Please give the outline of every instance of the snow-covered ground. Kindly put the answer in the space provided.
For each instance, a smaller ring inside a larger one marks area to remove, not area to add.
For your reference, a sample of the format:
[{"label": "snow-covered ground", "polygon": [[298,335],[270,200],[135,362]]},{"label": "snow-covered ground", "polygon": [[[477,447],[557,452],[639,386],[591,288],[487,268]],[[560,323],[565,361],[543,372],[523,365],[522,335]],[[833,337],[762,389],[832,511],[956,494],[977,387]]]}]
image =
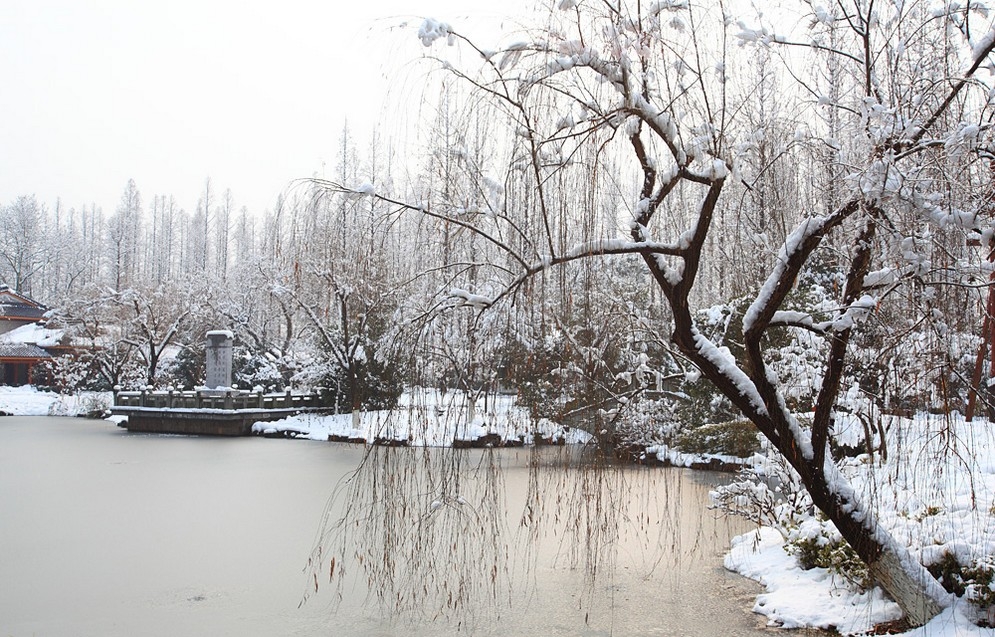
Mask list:
[{"label": "snow-covered ground", "polygon": [[[965,562],[995,554],[995,431],[991,422],[979,420],[969,424],[959,417],[920,416],[912,420],[886,416],[888,462],[863,456],[849,460],[842,469],[859,492],[873,498],[882,524],[918,558],[930,561],[947,551]],[[590,435],[543,420],[534,425],[509,395],[478,402],[471,419],[463,394],[426,391],[404,395],[400,408],[392,412],[364,413],[356,429],[349,414],[326,416],[304,415],[254,426],[258,433],[280,433],[324,441],[330,436],[371,441],[377,438],[405,439],[414,445],[449,445],[454,440],[473,440],[489,434],[530,444],[535,436],[572,443],[589,441]],[[767,616],[773,626],[835,628],[843,634],[859,634],[900,616],[899,608],[878,590],[855,592],[840,577],[820,568],[802,570],[785,548],[785,534],[766,526],[736,538],[725,560],[726,567],[763,584],[766,591],[757,598],[754,610]],[[110,404],[110,394],[59,395],[27,388],[0,387],[0,412],[21,415],[73,415],[90,411],[96,404]],[[995,636],[995,630],[977,627],[971,620],[977,612],[965,602],[958,602],[924,627],[905,633],[907,637]],[[688,464],[694,458],[677,455],[669,458],[676,465]],[[763,462],[758,455],[749,464]]]},{"label": "snow-covered ground", "polygon": [[267,435],[282,434],[317,440],[342,439],[371,442],[377,439],[406,441],[413,446],[449,446],[455,441],[474,441],[486,437],[504,443],[533,444],[538,437],[547,442],[584,443],[592,439],[588,433],[574,428],[567,428],[547,420],[531,421],[526,410],[515,405],[515,396],[500,395],[478,400],[472,409],[465,394],[461,392],[440,393],[436,390],[426,389],[403,394],[396,410],[361,413],[357,428],[351,414],[322,415],[304,414],[276,421],[255,423],[253,432]]},{"label": "snow-covered ground", "polygon": [[45,416],[72,416],[85,415],[97,410],[102,410],[111,406],[113,399],[111,392],[84,392],[73,395],[41,391],[29,386],[18,387],[0,386],[0,412],[10,415]]},{"label": "snow-covered ground", "polygon": [[[872,501],[879,520],[899,542],[908,546],[912,555],[931,564],[946,552],[956,556],[963,565],[995,554],[995,431],[991,422],[982,419],[969,423],[958,417],[922,416],[913,419],[885,416],[888,461],[863,455],[848,460],[842,469],[857,491]],[[786,553],[784,532],[766,527],[736,538],[725,561],[726,567],[762,583],[767,591],[758,597],[754,610],[767,616],[772,624],[788,627],[834,627],[844,634],[861,634],[877,624],[899,618],[901,611],[876,588],[864,593],[855,592],[844,580],[822,568],[801,571],[793,555]],[[969,618],[978,615],[975,608],[962,600],[926,625],[905,635],[937,637],[979,635],[994,636],[995,630],[977,627]],[[808,534],[818,527],[824,535],[836,533],[830,524],[812,517],[787,535]],[[859,428],[855,421],[844,425]]]},{"label": "snow-covered ground", "polygon": [[[763,528],[734,538],[732,548],[725,558],[725,567],[764,584],[766,592],[758,596],[753,611],[768,616],[770,624],[787,628],[834,628],[843,635],[859,635],[871,630],[875,625],[900,618],[901,610],[876,587],[866,592],[855,592],[836,576],[821,568],[801,570],[793,556],[784,551],[784,538],[778,531],[769,527]],[[965,602],[959,601],[925,626],[902,634],[908,637],[962,637],[995,635],[995,630],[978,627],[969,618],[975,611]]]}]

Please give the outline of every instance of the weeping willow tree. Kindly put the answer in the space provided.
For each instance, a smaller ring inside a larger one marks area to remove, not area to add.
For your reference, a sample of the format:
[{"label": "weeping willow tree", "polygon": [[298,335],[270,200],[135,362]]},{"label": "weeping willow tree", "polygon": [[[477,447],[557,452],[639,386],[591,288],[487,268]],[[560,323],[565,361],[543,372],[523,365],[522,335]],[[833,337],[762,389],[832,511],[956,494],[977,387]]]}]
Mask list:
[{"label": "weeping willow tree", "polygon": [[[849,486],[829,453],[843,378],[862,378],[853,344],[872,314],[899,299],[906,315],[925,322],[936,315],[939,296],[953,313],[971,314],[956,286],[977,273],[976,262],[958,257],[970,236],[991,240],[992,232],[970,192],[978,185],[983,153],[990,143],[989,85],[979,75],[995,45],[990,17],[973,6],[858,0],[825,7],[803,2],[789,7],[801,22],[787,25],[737,18],[731,5],[668,0],[654,3],[564,1],[541,16],[527,38],[495,48],[483,48],[446,23],[426,19],[418,36],[439,55],[441,69],[461,82],[463,108],[489,124],[484,160],[457,165],[476,192],[456,199],[450,190],[412,197],[364,188],[361,194],[476,237],[474,277],[447,293],[480,312],[529,299],[543,303],[551,297],[559,268],[580,260],[627,254],[641,262],[647,285],[669,310],[656,329],[749,419],[798,474],[814,503],[831,521],[915,625],[929,620],[949,601],[939,584],[878,522],[873,503]],[[722,281],[739,275],[716,265],[738,252],[732,230],[749,207],[757,215],[778,212],[784,232],[771,234],[771,253],[750,263],[761,270],[731,288],[751,291],[741,321],[742,344],[734,352],[701,333],[695,311],[722,293]],[[824,340],[812,422],[799,422],[787,405],[778,376],[771,371],[770,344],[787,329],[812,331]],[[802,123],[784,149],[760,144],[774,132],[770,117],[747,107],[756,92],[765,94]],[[832,304],[791,295],[800,277],[816,267],[827,282]],[[750,72],[743,52],[753,48],[775,52],[763,61],[778,82]],[[773,197],[746,196],[767,182],[768,194],[791,195],[790,205]],[[357,193],[354,185],[325,182],[328,189]],[[810,149],[802,157],[785,149],[792,145]],[[593,196],[583,197],[583,184],[596,184]]]}]

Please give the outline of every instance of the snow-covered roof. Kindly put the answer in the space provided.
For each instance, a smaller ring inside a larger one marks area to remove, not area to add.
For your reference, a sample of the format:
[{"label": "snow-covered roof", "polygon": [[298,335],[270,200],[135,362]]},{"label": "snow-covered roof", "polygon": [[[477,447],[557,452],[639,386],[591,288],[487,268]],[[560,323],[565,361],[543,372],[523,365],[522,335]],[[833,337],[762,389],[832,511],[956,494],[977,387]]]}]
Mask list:
[{"label": "snow-covered roof", "polygon": [[44,305],[12,290],[6,285],[0,285],[0,320],[6,319],[11,320],[37,320],[42,318],[47,309]]},{"label": "snow-covered roof", "polygon": [[3,300],[0,300],[0,320],[37,320],[43,318],[45,310],[42,308],[22,303],[14,303]]},{"label": "snow-covered roof", "polygon": [[0,346],[7,344],[32,344],[42,347],[54,347],[59,345],[64,335],[64,330],[46,328],[38,324],[33,323],[18,327],[6,333],[0,334]]},{"label": "snow-covered roof", "polygon": [[42,359],[51,358],[51,355],[45,350],[33,344],[19,343],[0,343],[0,359],[9,359],[13,358],[22,359]]}]

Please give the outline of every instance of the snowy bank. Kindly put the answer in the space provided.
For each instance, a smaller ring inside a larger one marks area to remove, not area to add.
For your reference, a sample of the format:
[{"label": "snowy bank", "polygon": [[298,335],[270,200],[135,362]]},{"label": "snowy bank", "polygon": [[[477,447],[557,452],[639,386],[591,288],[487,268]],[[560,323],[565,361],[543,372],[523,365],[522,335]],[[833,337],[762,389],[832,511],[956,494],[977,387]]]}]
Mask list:
[{"label": "snowy bank", "polygon": [[111,392],[83,392],[71,395],[42,391],[30,386],[9,387],[0,385],[0,414],[16,416],[83,416],[105,411],[114,402]]},{"label": "snowy bank", "polygon": [[[923,415],[912,418],[881,416],[885,436],[886,460],[881,453],[845,458],[839,466],[857,492],[865,495],[880,524],[927,566],[951,556],[964,566],[988,561],[995,551],[995,431],[992,423],[981,419],[970,423],[958,416]],[[786,540],[803,536],[836,539],[839,532],[829,523],[811,515],[806,520],[777,529],[766,526],[737,538],[725,560],[726,567],[763,584],[767,591],[758,597],[754,610],[767,616],[772,626],[834,628],[844,635],[868,632],[874,625],[895,620],[902,614],[897,605],[887,599],[877,587],[863,593],[837,575],[822,568],[801,569],[795,557],[786,550]],[[976,626],[972,620],[992,620],[964,599],[923,627],[904,634],[917,636],[980,635],[995,636],[995,630]],[[842,414],[837,426],[841,439],[864,429],[855,419]]]},{"label": "snowy bank", "polygon": [[[778,531],[768,526],[733,538],[732,548],[725,558],[725,567],[757,581],[765,587],[766,592],[758,596],[753,610],[768,617],[769,625],[787,628],[810,628],[833,629],[844,635],[857,635],[867,633],[876,625],[900,619],[902,613],[898,605],[886,598],[878,587],[865,592],[855,591],[842,579],[822,568],[801,570],[794,557],[785,552],[784,539]],[[976,611],[961,599],[924,626],[901,634],[910,637],[994,637],[995,630],[976,626],[971,619]]]},{"label": "snowy bank", "polygon": [[591,438],[590,434],[575,428],[566,427],[544,419],[534,422],[530,419],[526,410],[516,405],[514,396],[499,395],[472,402],[463,392],[447,392],[443,394],[433,389],[404,393],[396,410],[361,412],[357,427],[351,414],[320,415],[316,414],[303,414],[276,421],[255,423],[253,432],[260,435],[371,443],[404,444],[415,446],[461,446],[473,443],[500,446],[530,445],[538,443],[559,444],[587,443]]},{"label": "snowy bank", "polygon": [[643,464],[658,464],[662,466],[667,466],[705,470],[735,471],[748,466],[752,466],[763,461],[762,456],[756,455],[746,458],[723,454],[701,453],[686,453],[664,444],[648,446],[640,460]]},{"label": "snowy bank", "polygon": [[825,569],[817,568],[802,571],[794,557],[784,549],[784,539],[778,530],[768,527],[764,527],[734,538],[731,550],[724,559],[725,567],[757,581],[766,587],[766,592],[758,596],[753,610],[768,617],[770,625],[788,628],[834,628],[843,634],[855,634],[868,631],[877,624],[898,619],[903,614],[897,604],[885,598],[878,587],[863,593],[851,590],[847,583]]}]

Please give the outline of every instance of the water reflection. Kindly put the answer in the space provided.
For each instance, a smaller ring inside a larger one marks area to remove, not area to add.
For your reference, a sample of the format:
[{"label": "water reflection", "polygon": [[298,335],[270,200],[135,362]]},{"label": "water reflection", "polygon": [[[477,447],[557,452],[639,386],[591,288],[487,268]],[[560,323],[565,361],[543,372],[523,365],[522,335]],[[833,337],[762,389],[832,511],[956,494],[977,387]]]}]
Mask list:
[{"label": "water reflection", "polygon": [[[514,617],[528,617],[549,632],[575,635],[577,630],[637,630],[652,618],[667,619],[667,634],[714,634],[715,624],[708,622],[718,598],[726,594],[728,576],[717,567],[732,533],[745,527],[706,508],[707,492],[721,476],[677,470],[646,469],[608,462],[594,453],[573,448],[541,447],[513,450],[371,449],[363,464],[340,485],[327,510],[324,530],[312,556],[311,579],[319,592],[326,580],[338,594],[363,586],[384,615],[411,621],[444,618],[452,624],[480,631]],[[756,623],[740,621],[740,628],[752,628]]]},{"label": "water reflection", "polygon": [[719,559],[738,523],[716,518],[704,505],[712,476],[682,471],[605,466],[563,448],[462,451],[378,448],[366,455],[361,447],[300,441],[202,438],[129,434],[106,423],[57,418],[0,418],[0,635],[435,635],[456,633],[479,635],[745,635],[763,632],[750,612],[755,586],[721,570]]}]

